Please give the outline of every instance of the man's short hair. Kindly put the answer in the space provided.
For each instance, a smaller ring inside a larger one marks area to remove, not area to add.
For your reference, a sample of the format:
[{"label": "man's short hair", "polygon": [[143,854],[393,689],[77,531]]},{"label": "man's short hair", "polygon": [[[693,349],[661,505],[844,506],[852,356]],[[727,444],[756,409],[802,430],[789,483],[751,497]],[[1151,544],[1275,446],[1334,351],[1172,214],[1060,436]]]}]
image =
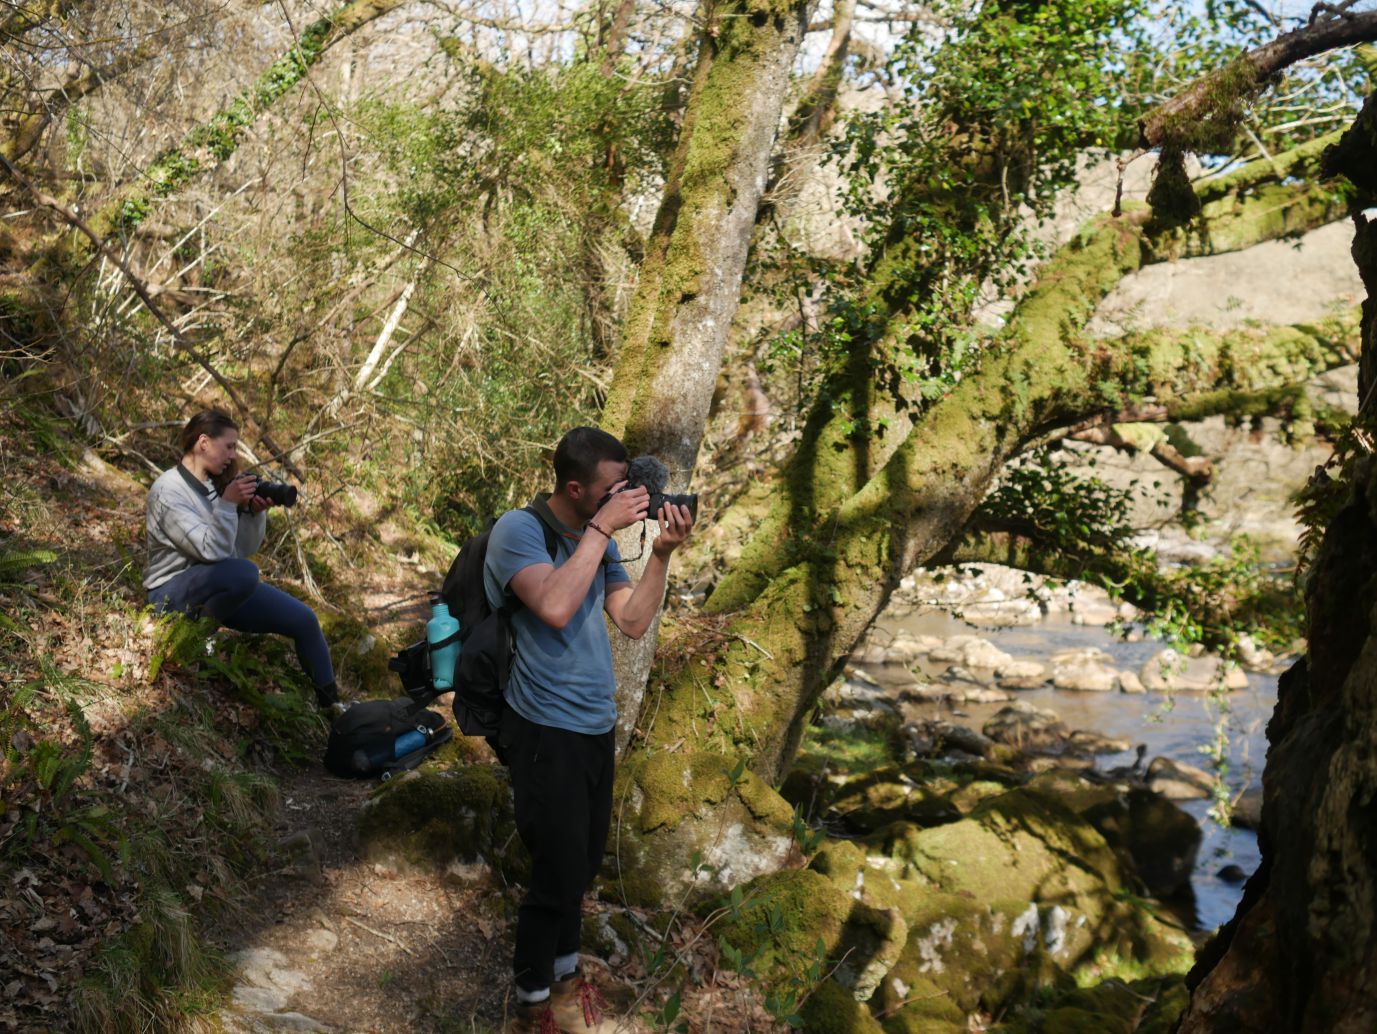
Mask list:
[{"label": "man's short hair", "polygon": [[557,493],[571,480],[588,485],[596,476],[599,464],[603,461],[627,462],[628,454],[626,448],[616,437],[596,427],[585,426],[572,429],[563,436],[556,448],[553,459]]}]

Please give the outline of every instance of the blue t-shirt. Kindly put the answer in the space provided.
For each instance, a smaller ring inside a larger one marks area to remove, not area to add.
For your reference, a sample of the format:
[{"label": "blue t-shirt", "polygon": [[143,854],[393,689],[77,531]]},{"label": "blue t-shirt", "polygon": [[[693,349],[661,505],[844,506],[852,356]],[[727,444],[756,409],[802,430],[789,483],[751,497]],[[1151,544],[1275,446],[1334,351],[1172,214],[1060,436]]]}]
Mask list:
[{"label": "blue t-shirt", "polygon": [[[516,652],[505,700],[517,713],[531,722],[585,734],[602,734],[615,727],[615,686],[610,645],[603,610],[606,586],[629,582],[614,541],[606,542],[606,561],[601,564],[581,605],[563,629],[555,630],[524,606],[512,618]],[[539,517],[523,510],[511,510],[499,518],[490,535],[484,569],[484,586],[489,605],[495,609],[504,604],[512,577],[528,566],[551,563]],[[559,567],[571,557],[580,540],[558,534],[554,566]]]}]

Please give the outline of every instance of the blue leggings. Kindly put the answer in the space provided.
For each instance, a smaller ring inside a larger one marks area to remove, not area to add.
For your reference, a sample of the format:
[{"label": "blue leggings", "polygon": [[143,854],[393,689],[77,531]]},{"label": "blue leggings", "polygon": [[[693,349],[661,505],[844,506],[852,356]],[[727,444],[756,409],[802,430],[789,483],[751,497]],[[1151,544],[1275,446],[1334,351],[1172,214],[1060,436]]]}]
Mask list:
[{"label": "blue leggings", "polygon": [[257,566],[245,559],[234,558],[208,564],[197,564],[150,591],[147,600],[159,609],[212,617],[224,625],[243,632],[283,634],[293,639],[301,665],[317,688],[334,684],[334,675],[330,654],[318,621],[312,609],[294,597],[260,581]]}]

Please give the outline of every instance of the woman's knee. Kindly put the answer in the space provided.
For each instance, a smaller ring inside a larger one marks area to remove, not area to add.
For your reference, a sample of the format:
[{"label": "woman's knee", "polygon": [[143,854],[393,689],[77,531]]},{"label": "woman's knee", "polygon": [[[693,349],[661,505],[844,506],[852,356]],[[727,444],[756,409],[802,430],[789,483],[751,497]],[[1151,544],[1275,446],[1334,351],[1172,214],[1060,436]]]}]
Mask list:
[{"label": "woman's knee", "polygon": [[233,558],[216,563],[216,579],[219,583],[222,591],[232,596],[247,598],[259,584],[259,571],[256,565],[247,559]]}]

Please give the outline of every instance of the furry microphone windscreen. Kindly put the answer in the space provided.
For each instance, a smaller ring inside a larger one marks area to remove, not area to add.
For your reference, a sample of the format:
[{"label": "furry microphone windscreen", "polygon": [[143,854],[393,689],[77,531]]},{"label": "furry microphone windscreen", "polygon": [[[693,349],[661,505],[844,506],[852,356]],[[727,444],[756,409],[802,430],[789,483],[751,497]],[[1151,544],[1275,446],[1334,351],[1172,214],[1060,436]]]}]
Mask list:
[{"label": "furry microphone windscreen", "polygon": [[652,494],[663,493],[669,480],[669,469],[655,457],[646,455],[633,458],[628,465],[627,481],[631,487],[643,486]]}]

